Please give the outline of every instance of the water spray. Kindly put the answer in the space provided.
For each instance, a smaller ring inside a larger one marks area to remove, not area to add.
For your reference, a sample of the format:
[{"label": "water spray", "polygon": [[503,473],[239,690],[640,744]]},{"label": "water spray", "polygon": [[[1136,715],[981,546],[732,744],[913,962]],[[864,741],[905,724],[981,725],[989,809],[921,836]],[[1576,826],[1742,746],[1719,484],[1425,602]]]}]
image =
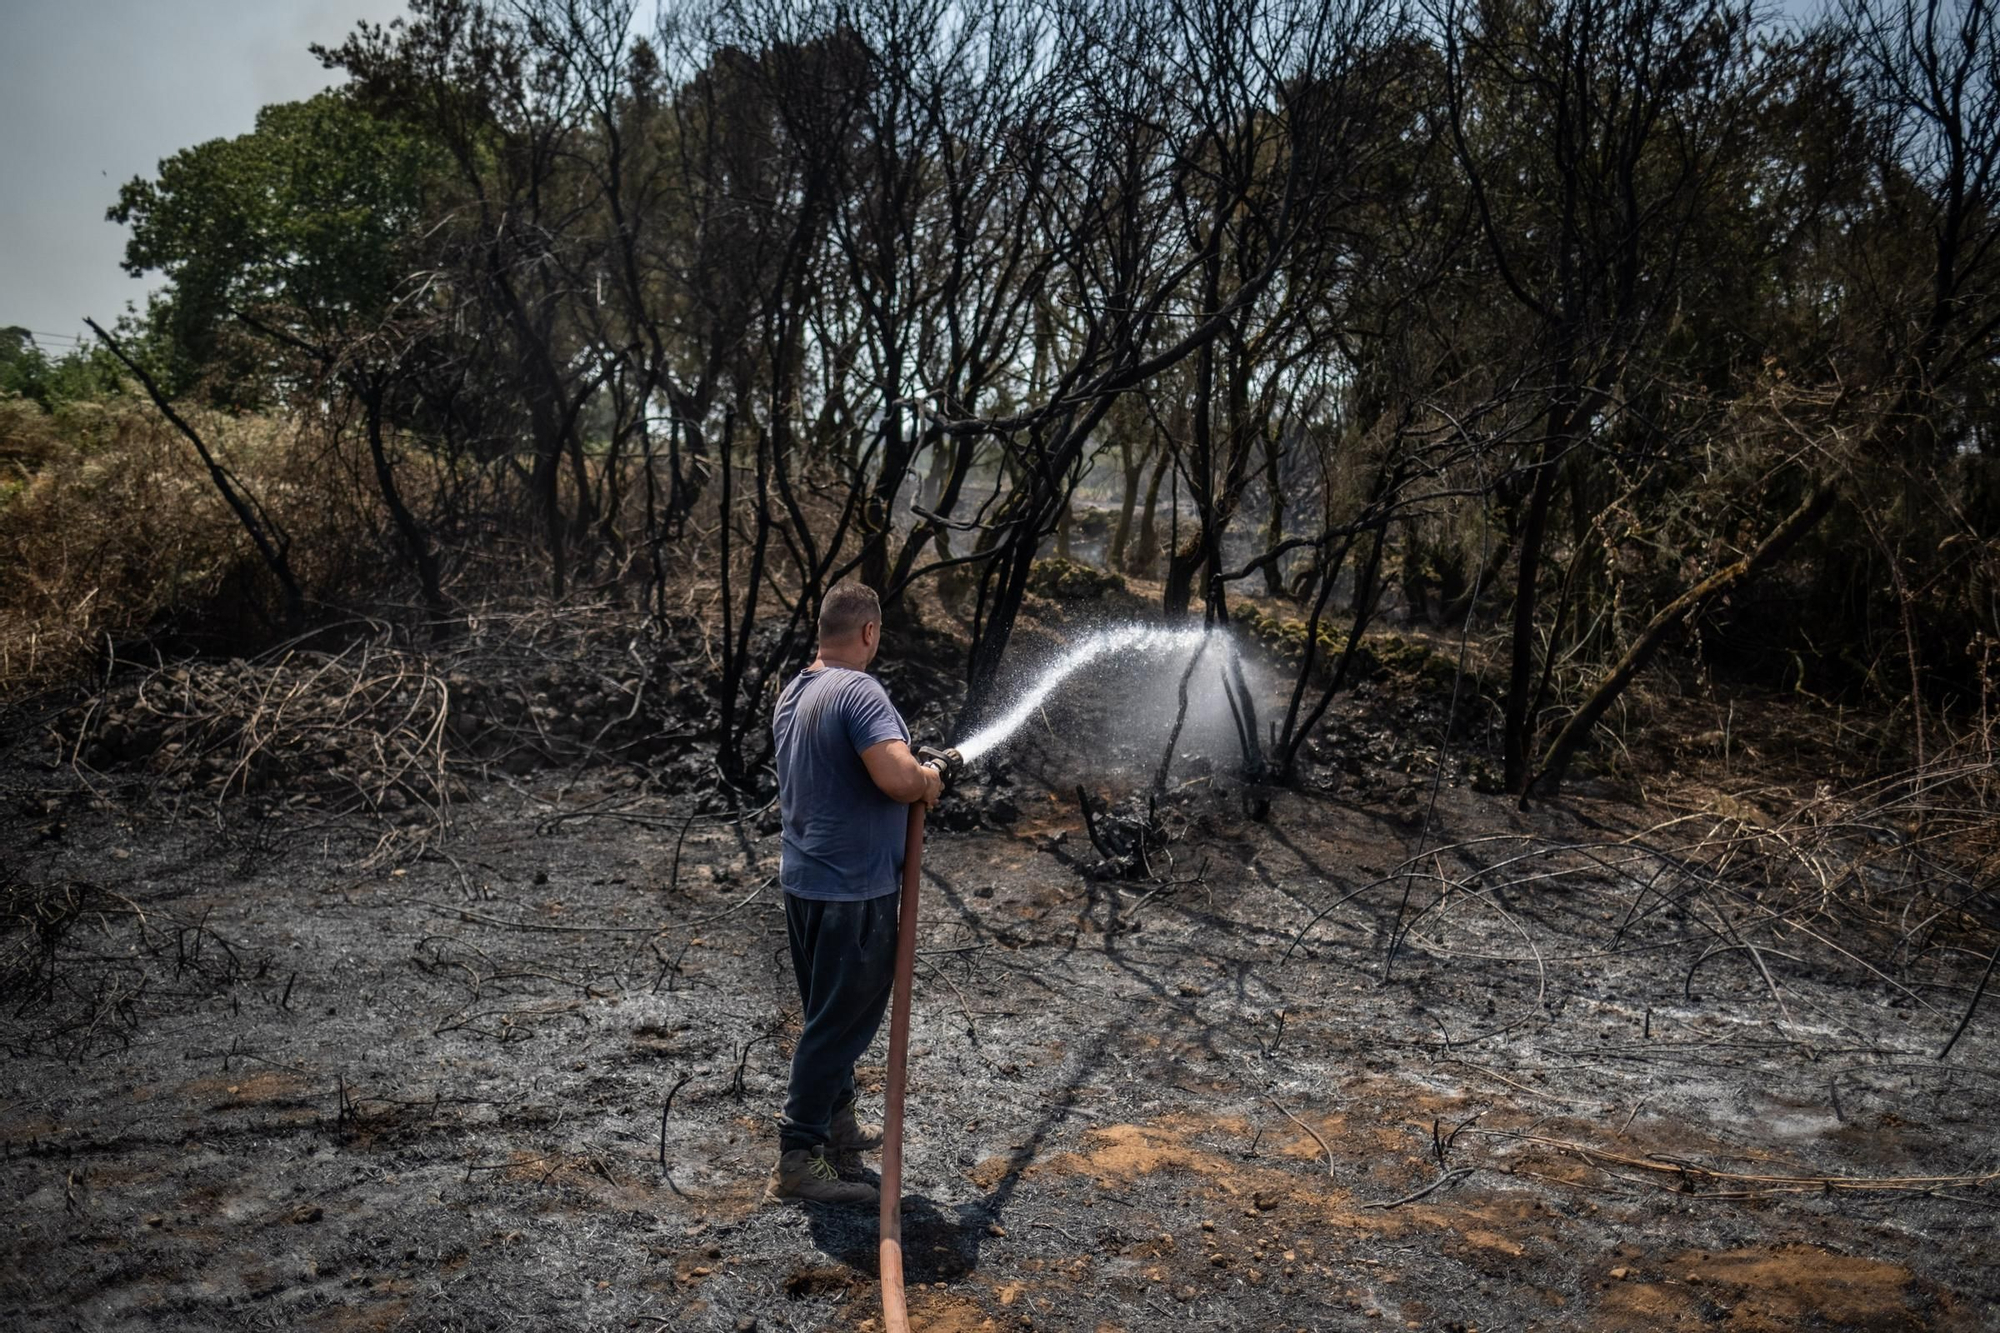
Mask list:
[{"label": "water spray", "polygon": [[962,763],[977,759],[1003,742],[1028,719],[1063,681],[1092,661],[1116,652],[1157,653],[1197,647],[1210,632],[1200,628],[1173,629],[1160,627],[1132,626],[1093,633],[1049,666],[1037,680],[1008,711],[960,743],[955,752],[962,756]]}]

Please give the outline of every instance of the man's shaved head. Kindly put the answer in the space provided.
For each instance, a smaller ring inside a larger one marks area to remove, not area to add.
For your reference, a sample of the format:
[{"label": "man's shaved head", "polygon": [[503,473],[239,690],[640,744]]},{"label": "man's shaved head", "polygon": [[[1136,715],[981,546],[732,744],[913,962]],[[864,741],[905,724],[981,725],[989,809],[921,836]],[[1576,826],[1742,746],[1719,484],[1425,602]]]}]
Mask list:
[{"label": "man's shaved head", "polygon": [[874,590],[857,582],[849,581],[838,584],[828,592],[823,600],[818,622],[818,635],[821,642],[844,642],[859,633],[865,623],[881,621],[881,609],[878,595]]}]

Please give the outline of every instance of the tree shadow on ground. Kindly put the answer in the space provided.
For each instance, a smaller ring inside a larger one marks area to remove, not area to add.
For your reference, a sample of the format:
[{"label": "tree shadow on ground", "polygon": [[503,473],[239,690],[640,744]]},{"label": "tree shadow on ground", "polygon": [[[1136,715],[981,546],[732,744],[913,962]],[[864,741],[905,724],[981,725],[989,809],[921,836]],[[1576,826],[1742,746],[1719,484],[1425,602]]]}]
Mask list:
[{"label": "tree shadow on ground", "polygon": [[[925,1195],[904,1195],[901,1226],[906,1284],[956,1283],[977,1270],[987,1227],[997,1215],[986,1198],[971,1200],[946,1209]],[[809,1207],[808,1226],[816,1247],[829,1257],[869,1277],[879,1277],[879,1247],[877,1217],[872,1209],[816,1207]]]}]

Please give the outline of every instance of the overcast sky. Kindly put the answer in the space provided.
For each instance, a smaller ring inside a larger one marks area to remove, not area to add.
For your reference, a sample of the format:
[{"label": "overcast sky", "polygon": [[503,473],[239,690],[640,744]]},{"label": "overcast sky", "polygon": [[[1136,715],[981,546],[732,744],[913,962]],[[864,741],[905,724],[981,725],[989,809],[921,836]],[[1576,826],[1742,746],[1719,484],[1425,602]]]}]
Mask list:
[{"label": "overcast sky", "polygon": [[[123,182],[136,175],[154,175],[159,160],[198,142],[249,132],[261,105],[309,96],[336,81],[307,50],[311,42],[337,43],[360,17],[383,22],[405,11],[403,0],[0,0],[0,326],[23,325],[39,333],[77,336],[84,315],[106,322],[143,297],[153,282],[128,278],[119,267],[126,229],[103,218]],[[52,352],[70,344],[43,337]]]}]

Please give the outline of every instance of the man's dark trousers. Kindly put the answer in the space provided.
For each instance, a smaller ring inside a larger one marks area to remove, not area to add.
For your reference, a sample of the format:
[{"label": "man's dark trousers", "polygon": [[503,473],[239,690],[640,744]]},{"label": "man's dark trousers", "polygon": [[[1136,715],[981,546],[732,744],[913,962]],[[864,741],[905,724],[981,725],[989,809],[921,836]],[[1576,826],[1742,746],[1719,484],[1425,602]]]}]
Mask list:
[{"label": "man's dark trousers", "polygon": [[789,939],[803,1010],[803,1032],[794,1052],[781,1132],[781,1152],[826,1144],[832,1114],[855,1097],[854,1065],[876,1035],[892,991],[899,895],[891,892],[861,901],[823,901],[784,894]]}]

